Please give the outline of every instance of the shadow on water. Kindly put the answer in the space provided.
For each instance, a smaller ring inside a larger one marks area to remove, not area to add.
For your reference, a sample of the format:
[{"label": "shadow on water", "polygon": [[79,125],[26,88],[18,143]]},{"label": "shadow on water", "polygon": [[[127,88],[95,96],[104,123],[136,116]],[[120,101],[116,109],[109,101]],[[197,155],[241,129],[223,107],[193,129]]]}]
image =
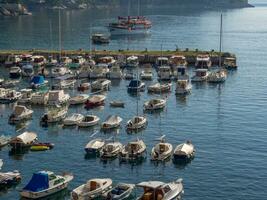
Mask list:
[{"label": "shadow on water", "polygon": [[13,158],[15,160],[22,160],[24,156],[24,155],[29,153],[29,148],[20,148],[14,149],[16,148],[11,148],[11,150],[9,152],[9,156]]},{"label": "shadow on water", "polygon": [[174,163],[175,168],[179,169],[183,169],[188,165],[194,160],[194,157],[190,159],[172,159],[173,165]]},{"label": "shadow on water", "polygon": [[187,104],[188,95],[176,95],[176,102],[181,105],[184,106],[188,105]]}]

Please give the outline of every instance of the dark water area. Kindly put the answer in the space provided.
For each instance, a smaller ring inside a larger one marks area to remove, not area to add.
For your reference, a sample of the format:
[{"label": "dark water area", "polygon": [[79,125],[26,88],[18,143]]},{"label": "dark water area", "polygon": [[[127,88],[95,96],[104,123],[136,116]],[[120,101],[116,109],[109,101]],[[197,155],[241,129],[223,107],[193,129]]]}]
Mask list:
[{"label": "dark water area", "polygon": [[[171,181],[180,177],[184,179],[185,194],[183,199],[190,200],[219,200],[223,199],[234,200],[266,199],[267,177],[267,126],[266,122],[267,114],[267,95],[266,91],[267,79],[266,65],[267,45],[267,7],[262,7],[228,10],[223,10],[223,50],[232,52],[237,55],[239,70],[230,73],[226,82],[221,85],[193,84],[192,94],[184,98],[175,96],[173,87],[172,93],[168,95],[167,108],[160,114],[145,114],[148,118],[148,128],[138,134],[130,135],[125,132],[124,125],[136,112],[136,97],[128,95],[126,88],[128,81],[123,80],[112,82],[111,90],[107,93],[107,102],[119,98],[126,102],[126,108],[110,108],[108,102],[104,108],[86,112],[82,106],[70,108],[68,112],[93,113],[99,116],[102,121],[110,114],[119,114],[123,119],[123,125],[116,136],[119,141],[123,143],[139,138],[145,141],[149,154],[156,141],[154,140],[162,134],[166,134],[167,140],[175,146],[189,139],[194,143],[197,151],[195,159],[187,165],[175,165],[171,162],[156,165],[150,162],[149,158],[140,165],[121,164],[116,160],[105,163],[97,159],[84,159],[84,146],[91,139],[90,135],[96,132],[99,128],[91,129],[62,128],[58,125],[43,129],[39,125],[39,120],[45,109],[41,107],[33,107],[35,115],[24,130],[36,131],[40,141],[47,141],[55,143],[55,149],[45,152],[29,152],[19,156],[10,155],[8,146],[0,151],[0,158],[4,160],[3,171],[19,169],[23,175],[22,183],[15,188],[0,194],[0,199],[19,199],[18,191],[25,185],[35,171],[47,169],[57,172],[68,171],[72,172],[75,177],[68,189],[72,189],[94,177],[110,177],[115,182],[137,183],[146,180],[152,180]],[[128,49],[160,49],[161,43],[164,49],[175,49],[177,44],[178,48],[218,49],[219,43],[220,11],[200,11],[172,10],[161,12],[154,10],[142,11],[153,23],[151,34],[146,37],[121,37],[113,38],[108,46],[90,46],[89,34],[95,32],[107,32],[105,26],[119,15],[127,15],[127,10],[118,12],[81,10],[83,11],[62,11],[62,39],[64,49]],[[22,16],[13,18],[5,17],[0,17],[0,49],[53,49],[58,47],[58,13],[54,11],[43,11],[32,16]],[[15,127],[7,124],[8,117],[12,110],[12,105],[0,105],[1,117],[0,121],[1,133],[13,136],[17,134]],[[145,93],[140,94],[139,105],[155,96]],[[112,134],[97,133],[98,137],[109,138]],[[6,69],[1,69],[1,77],[5,77]],[[73,95],[75,91],[69,90],[69,94]],[[139,112],[143,109],[140,105]],[[24,80],[25,86],[28,81]],[[146,82],[147,86],[152,83]],[[59,197],[55,199],[65,199]]]}]

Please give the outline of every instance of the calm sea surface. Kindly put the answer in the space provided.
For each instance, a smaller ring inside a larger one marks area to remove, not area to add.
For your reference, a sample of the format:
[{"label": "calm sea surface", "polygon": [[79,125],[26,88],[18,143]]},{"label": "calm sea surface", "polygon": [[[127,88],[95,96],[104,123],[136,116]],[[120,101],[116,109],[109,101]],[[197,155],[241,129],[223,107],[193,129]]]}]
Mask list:
[{"label": "calm sea surface", "polygon": [[[108,104],[102,109],[97,109],[87,112],[82,106],[69,109],[69,113],[78,112],[85,114],[93,112],[103,120],[110,114],[118,114],[124,119],[123,126],[115,138],[124,143],[137,138],[144,139],[149,153],[155,143],[155,139],[162,134],[167,135],[167,140],[175,146],[189,139],[193,141],[197,151],[195,159],[186,166],[175,165],[171,162],[156,165],[150,162],[149,158],[140,165],[121,164],[116,160],[105,163],[97,159],[85,159],[83,148],[97,128],[81,130],[70,128],[63,129],[59,126],[44,128],[39,127],[39,118],[44,112],[44,108],[34,107],[34,117],[25,130],[35,131],[40,141],[55,143],[55,149],[45,152],[30,152],[20,156],[10,155],[8,146],[0,151],[0,158],[4,160],[3,171],[19,169],[23,175],[22,183],[15,188],[0,194],[0,199],[19,199],[19,191],[29,180],[33,172],[45,169],[51,170],[56,172],[69,171],[75,175],[75,179],[70,183],[69,189],[73,189],[87,180],[96,177],[111,177],[115,183],[120,182],[135,183],[146,180],[152,180],[171,181],[180,177],[184,179],[185,192],[184,199],[189,200],[215,200],[219,199],[238,200],[266,199],[267,191],[267,95],[266,91],[267,81],[266,63],[267,51],[267,6],[258,7],[223,11],[224,21],[223,49],[237,54],[239,68],[238,71],[230,73],[224,85],[193,85],[192,94],[184,98],[175,97],[174,90],[168,96],[167,108],[160,114],[147,114],[148,120],[148,128],[137,135],[129,135],[125,132],[124,125],[136,112],[136,98],[128,95],[126,89],[127,81],[113,82],[111,89],[107,94],[107,102],[114,99],[120,99],[126,102],[126,109],[110,108]],[[64,49],[88,49],[92,48],[101,49],[159,49],[162,43],[164,49],[175,49],[177,44],[179,48],[218,49],[220,13],[216,11],[189,11],[176,9],[163,12],[155,10],[141,10],[153,23],[151,35],[146,37],[125,37],[113,38],[108,46],[98,46],[90,47],[89,34],[95,32],[106,32],[105,26],[119,15],[127,15],[127,10],[121,12],[115,11],[106,12],[102,11],[67,11],[62,13],[62,39]],[[12,18],[6,17],[0,17],[0,49],[29,49],[33,48],[44,49],[58,47],[58,13],[54,11],[43,11],[32,16],[24,16]],[[13,136],[17,134],[15,127],[7,124],[7,120],[12,110],[12,105],[0,105],[1,117],[0,121],[1,133]],[[142,106],[143,102],[153,97],[145,92],[139,98],[139,112],[142,112]],[[96,133],[98,137],[109,138],[112,134]],[[1,78],[7,72],[1,69]],[[75,92],[70,90],[70,95]]]}]

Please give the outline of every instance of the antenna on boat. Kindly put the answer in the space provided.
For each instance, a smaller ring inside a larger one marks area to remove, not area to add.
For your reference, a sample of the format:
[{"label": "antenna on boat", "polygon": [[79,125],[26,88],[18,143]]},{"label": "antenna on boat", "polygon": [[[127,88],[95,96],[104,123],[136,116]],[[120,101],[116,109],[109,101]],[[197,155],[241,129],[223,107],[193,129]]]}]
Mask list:
[{"label": "antenna on boat", "polygon": [[221,69],[222,63],[222,55],[221,57],[222,51],[222,29],[223,29],[222,25],[223,21],[223,16],[221,12],[220,23],[220,39],[219,54],[219,66]]}]

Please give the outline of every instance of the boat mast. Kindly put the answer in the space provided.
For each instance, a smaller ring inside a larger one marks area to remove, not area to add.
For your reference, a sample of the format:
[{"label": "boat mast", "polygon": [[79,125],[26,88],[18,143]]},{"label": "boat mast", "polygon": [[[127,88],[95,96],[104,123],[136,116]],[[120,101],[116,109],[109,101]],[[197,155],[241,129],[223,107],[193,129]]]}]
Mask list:
[{"label": "boat mast", "polygon": [[222,30],[223,26],[222,28],[223,18],[222,14],[221,12],[220,25],[220,39],[219,54],[219,66],[221,69],[222,63],[222,57],[221,55],[222,51]]},{"label": "boat mast", "polygon": [[58,15],[59,25],[59,31],[58,29],[59,33],[59,60],[61,60],[62,52],[61,36],[61,18],[60,7],[59,9]]}]

